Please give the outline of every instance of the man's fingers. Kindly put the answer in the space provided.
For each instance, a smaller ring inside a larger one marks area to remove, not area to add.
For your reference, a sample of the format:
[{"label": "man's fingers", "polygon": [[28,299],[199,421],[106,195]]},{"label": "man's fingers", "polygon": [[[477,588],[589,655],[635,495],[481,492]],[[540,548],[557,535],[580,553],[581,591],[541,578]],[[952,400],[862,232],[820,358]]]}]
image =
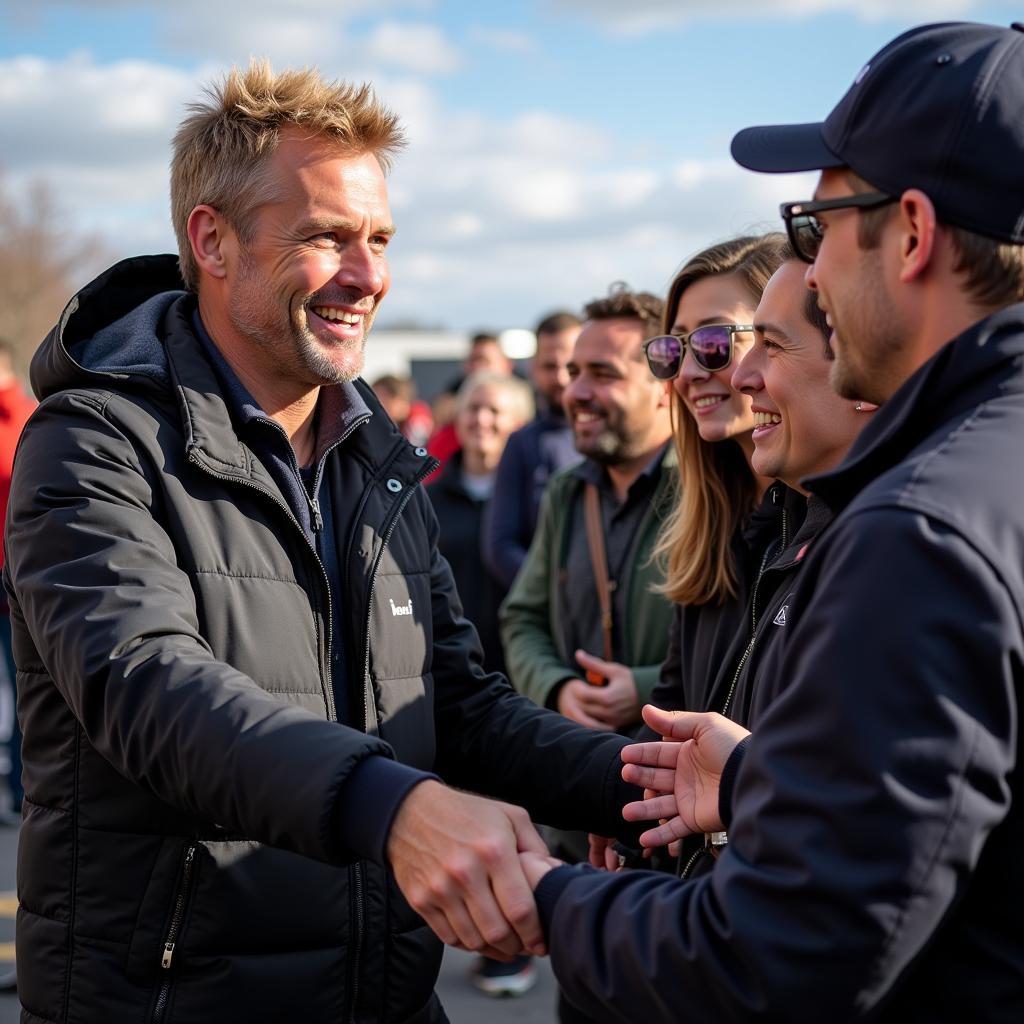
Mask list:
[{"label": "man's fingers", "polygon": [[606,661],[579,648],[575,653],[576,660],[586,669],[593,669],[603,675],[607,673],[610,668],[614,667],[614,663]]},{"label": "man's fingers", "polygon": [[505,809],[512,827],[516,842],[517,852],[534,852],[541,856],[549,856],[548,847],[540,836],[526,811],[522,808],[511,804],[500,805]]},{"label": "man's fingers", "polygon": [[520,952],[525,944],[543,944],[532,895],[518,861],[518,847],[547,853],[522,809],[447,789],[430,779],[413,788],[402,803],[389,834],[387,852],[397,882],[413,908],[417,910],[444,941],[472,950],[494,949],[507,956]]},{"label": "man's fingers", "polygon": [[[532,890],[518,854],[529,853],[545,859],[549,858],[548,848],[537,832],[524,808],[509,804],[497,804],[506,814],[515,842],[515,850],[511,851],[502,846],[494,846],[484,854],[484,861],[487,866],[495,898],[505,921],[510,925],[519,945],[523,948],[538,955],[544,955],[544,937]],[[507,942],[501,940],[494,943],[501,948],[507,948]]]},{"label": "man's fingers", "polygon": [[623,806],[622,815],[626,821],[651,821],[670,818],[676,816],[678,811],[675,797],[671,793],[645,800],[632,802]]},{"label": "man's fingers", "polygon": [[599,869],[606,868],[606,863],[605,854],[613,840],[592,833],[588,835],[588,860],[592,867]]},{"label": "man's fingers", "polygon": [[657,767],[669,769],[675,767],[682,744],[678,742],[664,741],[651,741],[642,743],[630,744],[624,747],[621,752],[621,758],[624,763]]},{"label": "man's fingers", "polygon": [[627,764],[622,767],[621,775],[624,781],[646,789],[652,789],[660,793],[670,793],[674,791],[677,778],[676,772],[669,768],[658,768],[637,764]]},{"label": "man's fingers", "polygon": [[640,709],[644,722],[660,735],[679,741],[684,741],[691,738],[702,723],[707,721],[709,714],[683,711],[665,711],[649,704]]},{"label": "man's fingers", "polygon": [[659,825],[641,834],[640,841],[643,846],[651,848],[666,846],[679,839],[691,834],[678,816],[670,819],[664,824]]},{"label": "man's fingers", "polygon": [[[494,894],[504,921],[512,928],[514,945],[536,955],[546,955],[543,931],[532,890],[517,856],[494,866],[491,878]],[[499,948],[509,948],[508,941],[496,942]]]}]

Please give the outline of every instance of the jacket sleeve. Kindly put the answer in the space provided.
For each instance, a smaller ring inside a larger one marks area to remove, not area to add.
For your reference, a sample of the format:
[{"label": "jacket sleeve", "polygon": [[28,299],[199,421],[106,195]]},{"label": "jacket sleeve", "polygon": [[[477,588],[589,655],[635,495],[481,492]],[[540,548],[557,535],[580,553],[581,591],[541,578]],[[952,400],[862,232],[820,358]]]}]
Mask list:
[{"label": "jacket sleeve", "polygon": [[594,732],[517,694],[501,674],[484,672],[479,641],[472,625],[462,615],[449,566],[436,551],[437,524],[431,508],[424,506],[433,553],[431,570],[435,728],[438,743],[435,768],[446,783],[525,806],[535,820],[562,828],[586,830],[635,841],[640,828],[625,823],[620,813],[623,805],[642,796],[640,790],[622,781],[620,750],[628,742],[624,737]]},{"label": "jacket sleeve", "polygon": [[552,635],[552,623],[555,617],[550,606],[550,581],[558,571],[558,550],[560,543],[557,531],[552,485],[548,486],[542,500],[537,528],[525,562],[500,610],[501,634],[510,681],[518,691],[542,707],[546,706],[550,694],[560,682],[574,677],[575,673],[562,659]]},{"label": "jacket sleeve", "polygon": [[643,872],[608,875],[561,869],[546,876],[538,892],[556,975],[572,1003],[604,1020],[674,1022],[682,1013],[695,1020],[747,1021],[776,1019],[782,1006],[790,1022],[869,1018],[936,933],[977,867],[989,836],[1006,818],[1010,807],[1024,652],[1017,610],[994,565],[956,533],[920,514],[887,509],[863,512],[838,524],[804,568],[794,604],[798,616],[776,681],[783,691],[762,718],[739,766],[728,846],[710,874],[688,883]]},{"label": "jacket sleeve", "polygon": [[391,754],[388,745],[276,699],[246,676],[216,659],[200,631],[194,592],[159,519],[162,489],[156,482],[160,468],[144,457],[115,411],[119,400],[108,395],[66,393],[46,401],[25,430],[17,456],[8,516],[6,582],[41,664],[21,664],[22,671],[45,671],[76,718],[88,743],[125,777],[167,803],[252,838],[323,860],[338,860],[347,855],[334,847],[329,824],[334,801],[348,774],[369,754]]},{"label": "jacket sleeve", "polygon": [[523,452],[523,441],[518,430],[510,436],[500,460],[496,475],[494,491],[485,511],[482,534],[483,562],[505,591],[510,588],[526,557],[530,539],[524,518],[524,497],[529,495],[531,483]]}]

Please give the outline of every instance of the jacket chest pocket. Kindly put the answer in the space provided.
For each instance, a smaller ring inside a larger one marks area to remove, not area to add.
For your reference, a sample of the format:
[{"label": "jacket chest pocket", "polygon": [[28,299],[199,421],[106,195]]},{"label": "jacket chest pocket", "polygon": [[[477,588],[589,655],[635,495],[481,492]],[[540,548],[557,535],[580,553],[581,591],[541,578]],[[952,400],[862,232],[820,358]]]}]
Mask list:
[{"label": "jacket chest pocket", "polygon": [[377,578],[371,601],[369,624],[369,666],[372,678],[378,683],[425,676],[430,671],[433,640],[430,576],[426,571],[413,573],[387,572],[382,569]]}]

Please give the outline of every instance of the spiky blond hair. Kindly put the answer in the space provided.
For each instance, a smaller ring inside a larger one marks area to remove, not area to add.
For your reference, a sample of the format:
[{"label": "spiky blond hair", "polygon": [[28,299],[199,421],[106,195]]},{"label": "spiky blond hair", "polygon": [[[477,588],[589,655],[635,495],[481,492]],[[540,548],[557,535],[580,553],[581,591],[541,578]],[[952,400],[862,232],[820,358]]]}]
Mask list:
[{"label": "spiky blond hair", "polygon": [[370,85],[325,80],[314,67],[275,73],[268,61],[253,59],[246,71],[234,67],[220,83],[205,88],[207,100],[189,105],[189,116],[181,123],[174,137],[170,187],[172,219],[177,238],[182,276],[189,289],[197,290],[199,273],[187,234],[188,219],[196,206],[204,203],[217,208],[245,243],[251,240],[253,210],[270,197],[265,163],[277,148],[284,126],[297,125],[317,136],[336,141],[340,149],[357,154],[372,153],[386,172],[393,156],[405,144],[397,116],[378,101]]}]

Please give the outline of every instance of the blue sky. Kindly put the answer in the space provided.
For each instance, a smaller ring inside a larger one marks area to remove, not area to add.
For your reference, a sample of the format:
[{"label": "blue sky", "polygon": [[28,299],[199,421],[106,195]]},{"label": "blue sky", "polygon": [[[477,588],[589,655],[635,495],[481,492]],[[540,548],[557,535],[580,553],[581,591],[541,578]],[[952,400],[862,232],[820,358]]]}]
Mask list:
[{"label": "blue sky", "polygon": [[809,194],[813,178],[755,176],[732,166],[727,148],[734,131],[751,124],[821,119],[867,59],[895,34],[921,21],[964,18],[1005,24],[1022,14],[1013,2],[958,0],[773,0],[554,0],[487,4],[438,0],[182,0],[162,2],[8,0],[0,10],[0,167],[3,188],[16,195],[38,177],[51,183],[68,226],[99,235],[114,257],[171,249],[166,180],[170,138],[187,102],[231,64],[266,55],[277,65],[316,64],[331,77],[368,79],[406,123],[411,144],[391,175],[392,206],[399,231],[392,248],[393,286],[379,321],[413,320],[455,328],[525,326],[554,306],[580,306],[617,280],[661,292],[680,263],[697,248],[736,232],[777,226],[777,203]]}]

